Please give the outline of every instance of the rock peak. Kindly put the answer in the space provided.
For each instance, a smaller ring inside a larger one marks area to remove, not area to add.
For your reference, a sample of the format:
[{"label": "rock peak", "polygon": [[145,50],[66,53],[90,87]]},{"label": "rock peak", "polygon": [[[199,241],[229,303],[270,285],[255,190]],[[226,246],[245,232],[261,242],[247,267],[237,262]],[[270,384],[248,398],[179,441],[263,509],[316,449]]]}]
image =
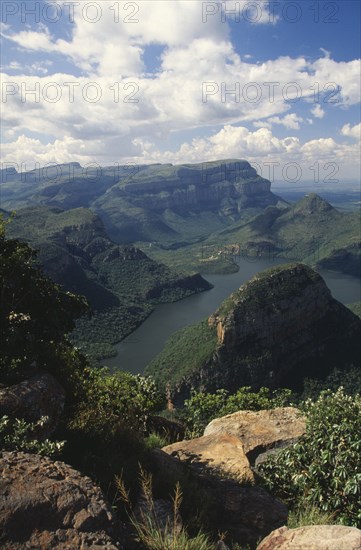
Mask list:
[{"label": "rock peak", "polygon": [[336,211],[331,204],[327,201],[315,193],[309,193],[297,202],[294,207],[294,212],[305,215],[308,215],[318,213],[328,212],[332,210]]}]

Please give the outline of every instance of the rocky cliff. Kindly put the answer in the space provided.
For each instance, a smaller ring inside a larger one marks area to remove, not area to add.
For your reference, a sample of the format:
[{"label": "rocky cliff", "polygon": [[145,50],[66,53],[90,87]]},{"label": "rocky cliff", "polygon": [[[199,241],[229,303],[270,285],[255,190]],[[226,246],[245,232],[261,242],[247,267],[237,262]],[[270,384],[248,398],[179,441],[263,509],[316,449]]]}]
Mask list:
[{"label": "rocky cliff", "polygon": [[166,164],[140,165],[118,167],[84,168],[77,164],[54,166],[21,174],[6,172],[2,182],[2,207],[10,211],[19,209],[30,204],[36,205],[40,204],[65,209],[88,207],[100,215],[112,237],[123,243],[142,241],[169,243],[181,243],[193,241],[227,227],[242,216],[247,209],[261,208],[276,204],[280,199],[271,193],[269,181],[259,176],[246,160],[231,159],[204,163],[176,165]]},{"label": "rocky cliff", "polygon": [[[320,275],[304,264],[289,264],[280,266],[257,275],[230,296],[208,320],[208,335],[215,335],[207,339],[204,326],[199,345],[204,341],[208,342],[207,354],[201,354],[197,365],[193,360],[193,352],[189,343],[189,336],[178,342],[179,347],[185,351],[180,353],[182,364],[168,364],[166,371],[162,366],[167,355],[167,347],[147,369],[156,376],[160,371],[162,381],[172,383],[174,401],[180,405],[190,394],[192,387],[212,391],[222,387],[234,392],[240,386],[249,385],[256,389],[265,386],[272,388],[282,387],[301,388],[304,377],[324,378],[334,367],[341,368],[348,364],[358,365],[360,358],[359,338],[361,325],[360,319],[347,308],[334,299]],[[186,349],[190,349],[188,360]]]}]

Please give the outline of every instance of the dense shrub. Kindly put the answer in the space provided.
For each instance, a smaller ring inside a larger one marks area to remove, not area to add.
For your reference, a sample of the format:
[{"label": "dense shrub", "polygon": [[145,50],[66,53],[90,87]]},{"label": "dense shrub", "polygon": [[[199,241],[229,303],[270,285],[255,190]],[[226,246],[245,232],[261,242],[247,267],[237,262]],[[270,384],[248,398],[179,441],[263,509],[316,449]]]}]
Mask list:
[{"label": "dense shrub", "polygon": [[261,472],[265,479],[268,487],[278,496],[294,506],[316,505],[321,511],[332,513],[338,523],[361,527],[361,510],[360,506],[361,490],[361,395],[353,397],[346,395],[342,387],[335,392],[325,390],[315,402],[308,400],[304,406],[307,417],[307,433],[294,445],[282,451],[275,457],[271,458],[261,466]]},{"label": "dense shrub", "polygon": [[76,407],[76,411],[73,416],[72,425],[83,430],[103,433],[111,431],[112,426],[122,425],[139,433],[144,433],[147,415],[158,410],[164,405],[164,401],[155,384],[151,378],[120,371],[110,375],[108,368],[96,369],[87,367],[84,371],[82,380],[84,396],[81,402]]},{"label": "dense shrub", "polygon": [[190,399],[185,401],[185,409],[182,411],[181,416],[186,425],[188,433],[188,437],[196,437],[202,435],[205,428],[210,421],[216,418],[241,410],[256,410],[269,409],[288,405],[292,394],[291,390],[284,389],[273,391],[265,387],[261,388],[258,392],[253,392],[250,387],[246,386],[239,389],[235,394],[231,395],[224,389],[218,390],[213,394],[198,392],[194,393]]}]

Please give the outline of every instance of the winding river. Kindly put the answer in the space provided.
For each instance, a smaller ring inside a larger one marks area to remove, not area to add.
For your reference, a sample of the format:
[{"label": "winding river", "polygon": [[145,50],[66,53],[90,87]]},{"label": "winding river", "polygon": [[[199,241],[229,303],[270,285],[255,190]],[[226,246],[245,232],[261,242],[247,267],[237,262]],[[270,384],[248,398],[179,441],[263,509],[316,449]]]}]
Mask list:
[{"label": "winding river", "polygon": [[[237,273],[222,275],[205,275],[204,277],[215,286],[211,290],[194,295],[177,302],[158,305],[145,322],[136,329],[133,333],[116,345],[118,356],[103,361],[112,370],[122,369],[134,373],[142,373],[147,364],[160,352],[169,336],[177,330],[197,322],[213,313],[227,296],[258,272],[276,265],[289,262],[281,259],[256,258],[253,262],[248,259],[242,259],[238,262],[240,267]],[[329,271],[321,270],[319,272],[336,299],[345,304],[361,300],[361,291],[360,280],[351,276]]]}]

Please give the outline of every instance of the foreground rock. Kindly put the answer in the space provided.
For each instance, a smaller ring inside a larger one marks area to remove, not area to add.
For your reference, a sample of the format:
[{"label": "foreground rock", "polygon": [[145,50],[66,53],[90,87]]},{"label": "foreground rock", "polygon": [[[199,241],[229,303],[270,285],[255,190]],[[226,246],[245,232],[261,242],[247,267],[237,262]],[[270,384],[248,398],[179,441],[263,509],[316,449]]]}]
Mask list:
[{"label": "foreground rock", "polygon": [[229,434],[235,436],[241,440],[243,445],[244,451],[251,464],[258,464],[271,450],[283,448],[295,442],[305,433],[306,425],[306,421],[298,409],[291,407],[284,407],[267,410],[255,411],[241,411],[212,420],[205,429],[204,436],[211,436],[216,437],[222,434]]},{"label": "foreground rock", "polygon": [[53,462],[49,459],[36,455],[17,452],[3,452],[0,459],[0,469],[2,473],[0,484],[0,545],[2,549],[14,550],[26,548],[47,549],[51,548],[62,549],[79,548],[84,549],[101,547],[110,550],[122,548],[120,544],[116,544],[117,533],[110,507],[105,501],[100,489],[95,486],[91,480],[64,463],[60,462]]},{"label": "foreground rock", "polygon": [[42,417],[47,417],[47,421],[43,425],[37,432],[37,436],[48,437],[55,429],[57,425],[64,408],[65,394],[62,387],[51,374],[45,372],[41,372],[34,375],[30,378],[15,385],[0,389],[0,415],[7,415],[18,418],[22,418],[29,422],[36,422]]},{"label": "foreground rock", "polygon": [[186,440],[169,445],[161,449],[165,452],[178,459],[187,463],[198,470],[216,474],[221,474],[241,480],[253,481],[254,477],[252,472],[241,441],[237,437],[227,434],[219,434],[200,437],[190,440]]},{"label": "foreground rock", "polygon": [[259,540],[270,532],[286,523],[288,514],[286,505],[270,495],[260,487],[248,486],[238,482],[234,479],[216,475],[216,468],[210,476],[206,469],[194,467],[191,462],[191,467],[187,469],[187,462],[182,461],[161,450],[153,450],[152,455],[152,470],[163,478],[178,479],[183,477],[188,472],[192,479],[207,496],[207,504],[211,507],[212,513],[216,519],[215,528],[220,532],[227,532],[229,538],[243,545],[251,544],[253,548]]},{"label": "foreground rock", "polygon": [[290,529],[283,527],[274,531],[261,542],[256,550],[361,550],[361,531],[356,528],[338,525],[316,525],[314,526],[308,526],[295,529]]}]

